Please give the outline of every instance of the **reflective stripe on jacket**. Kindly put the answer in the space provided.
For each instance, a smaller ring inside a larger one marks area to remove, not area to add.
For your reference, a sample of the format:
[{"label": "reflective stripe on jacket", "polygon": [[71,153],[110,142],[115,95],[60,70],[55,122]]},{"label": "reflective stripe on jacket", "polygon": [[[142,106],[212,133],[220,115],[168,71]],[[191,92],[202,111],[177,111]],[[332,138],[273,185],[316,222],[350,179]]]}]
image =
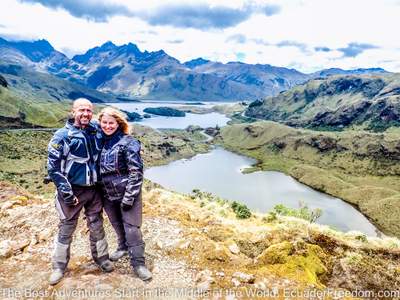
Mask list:
[{"label": "reflective stripe on jacket", "polygon": [[84,186],[93,186],[98,180],[98,158],[102,147],[103,139],[102,134],[97,125],[91,123],[84,129],[76,128],[69,120],[65,126],[57,131],[52,138],[48,146],[48,157],[47,164],[48,174],[57,187],[57,190],[65,194],[72,194],[72,190],[71,185]]}]

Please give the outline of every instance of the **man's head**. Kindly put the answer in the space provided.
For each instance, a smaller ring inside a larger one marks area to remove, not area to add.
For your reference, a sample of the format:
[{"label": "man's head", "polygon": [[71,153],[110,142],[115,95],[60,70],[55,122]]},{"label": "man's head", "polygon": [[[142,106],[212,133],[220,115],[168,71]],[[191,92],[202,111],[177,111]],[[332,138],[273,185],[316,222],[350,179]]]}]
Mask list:
[{"label": "man's head", "polygon": [[88,99],[82,98],[78,98],[73,102],[72,111],[72,115],[74,119],[74,125],[77,127],[84,128],[88,125],[92,118],[93,114],[93,105]]}]

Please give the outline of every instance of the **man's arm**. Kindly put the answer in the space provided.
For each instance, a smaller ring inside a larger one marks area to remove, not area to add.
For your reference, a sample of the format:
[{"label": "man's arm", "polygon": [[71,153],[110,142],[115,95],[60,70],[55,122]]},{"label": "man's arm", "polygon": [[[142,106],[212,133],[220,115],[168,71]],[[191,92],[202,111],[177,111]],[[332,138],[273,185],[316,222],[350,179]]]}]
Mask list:
[{"label": "man's arm", "polygon": [[133,203],[140,193],[143,181],[143,163],[141,158],[140,153],[141,146],[139,141],[133,139],[126,147],[124,152],[124,156],[126,160],[128,169],[128,181],[122,203],[126,205],[132,207]]},{"label": "man's arm", "polygon": [[60,132],[56,132],[56,133],[51,140],[48,146],[48,155],[47,166],[48,174],[56,186],[58,193],[67,205],[72,205],[76,201],[73,193],[71,185],[68,180],[62,169],[62,161],[69,152],[69,145],[66,144],[62,134]]}]

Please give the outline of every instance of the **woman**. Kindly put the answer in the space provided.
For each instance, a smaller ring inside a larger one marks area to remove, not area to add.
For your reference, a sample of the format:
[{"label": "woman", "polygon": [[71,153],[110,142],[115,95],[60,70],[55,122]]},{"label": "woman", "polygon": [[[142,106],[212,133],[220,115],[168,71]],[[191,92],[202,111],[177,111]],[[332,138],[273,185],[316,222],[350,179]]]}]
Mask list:
[{"label": "woman", "polygon": [[117,235],[118,239],[118,250],[110,255],[111,261],[116,261],[125,255],[129,254],[134,272],[138,277],[144,281],[150,280],[152,275],[145,265],[144,250],[145,246],[140,228],[142,221],[142,204],[141,193],[143,178],[143,165],[140,153],[141,146],[139,141],[129,135],[129,126],[127,120],[121,112],[115,109],[107,107],[100,112],[99,121],[105,138],[104,147],[101,153],[100,160],[100,169],[101,179],[104,189],[104,208]]}]

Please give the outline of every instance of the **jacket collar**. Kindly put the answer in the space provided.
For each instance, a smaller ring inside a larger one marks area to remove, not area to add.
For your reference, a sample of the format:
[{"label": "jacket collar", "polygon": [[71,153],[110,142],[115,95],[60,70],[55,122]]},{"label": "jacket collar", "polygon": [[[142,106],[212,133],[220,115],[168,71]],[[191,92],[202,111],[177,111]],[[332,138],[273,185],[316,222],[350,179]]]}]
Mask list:
[{"label": "jacket collar", "polygon": [[103,133],[103,135],[105,142],[106,148],[110,149],[111,148],[118,144],[125,134],[119,129],[117,129],[117,131],[110,136],[108,136]]},{"label": "jacket collar", "polygon": [[67,120],[65,127],[68,129],[69,135],[75,135],[82,134],[82,131],[88,132],[96,132],[97,130],[97,129],[96,125],[91,122],[90,121],[88,125],[86,128],[82,129],[75,127],[73,123],[75,121],[72,119],[68,119],[70,120]]}]

